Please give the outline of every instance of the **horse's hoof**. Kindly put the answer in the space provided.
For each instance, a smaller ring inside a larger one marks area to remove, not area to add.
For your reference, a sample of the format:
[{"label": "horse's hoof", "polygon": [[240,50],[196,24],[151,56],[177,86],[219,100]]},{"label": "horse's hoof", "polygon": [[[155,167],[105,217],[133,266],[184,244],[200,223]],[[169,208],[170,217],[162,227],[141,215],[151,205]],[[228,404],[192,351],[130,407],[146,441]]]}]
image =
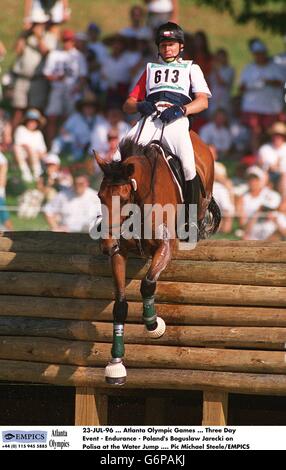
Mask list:
[{"label": "horse's hoof", "polygon": [[120,362],[117,360],[113,360],[106,366],[105,371],[105,380],[107,384],[112,385],[124,385],[126,382],[127,373],[126,369],[121,360],[120,361]]},{"label": "horse's hoof", "polygon": [[157,339],[164,335],[166,329],[166,325],[164,321],[161,317],[157,317],[156,323],[157,321],[157,326],[155,330],[151,331],[147,330],[149,338]]}]

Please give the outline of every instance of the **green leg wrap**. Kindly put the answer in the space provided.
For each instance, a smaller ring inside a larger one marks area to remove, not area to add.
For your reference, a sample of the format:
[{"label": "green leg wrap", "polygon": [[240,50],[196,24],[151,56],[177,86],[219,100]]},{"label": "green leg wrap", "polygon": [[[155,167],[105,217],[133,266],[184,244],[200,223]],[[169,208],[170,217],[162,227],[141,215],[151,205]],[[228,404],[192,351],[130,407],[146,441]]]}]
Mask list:
[{"label": "green leg wrap", "polygon": [[147,328],[151,327],[155,324],[157,320],[157,316],[155,311],[154,296],[150,297],[143,298],[143,320]]},{"label": "green leg wrap", "polygon": [[122,358],[124,355],[124,325],[115,323],[114,325],[113,334],[113,343],[111,352],[112,356],[112,358]]}]

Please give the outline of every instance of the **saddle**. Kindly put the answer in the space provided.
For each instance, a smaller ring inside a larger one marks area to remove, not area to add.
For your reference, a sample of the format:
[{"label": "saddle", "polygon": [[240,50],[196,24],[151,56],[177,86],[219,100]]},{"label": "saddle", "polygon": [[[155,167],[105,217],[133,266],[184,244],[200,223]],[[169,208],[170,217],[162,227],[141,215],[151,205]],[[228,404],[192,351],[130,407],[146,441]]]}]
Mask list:
[{"label": "saddle", "polygon": [[[185,179],[181,161],[178,156],[172,153],[168,147],[157,140],[153,140],[150,144],[158,146],[161,150],[171,170],[179,188],[182,196],[182,200],[185,200]],[[197,167],[197,171],[199,178],[200,186],[202,197],[206,198],[206,192],[202,180],[200,173]]]}]

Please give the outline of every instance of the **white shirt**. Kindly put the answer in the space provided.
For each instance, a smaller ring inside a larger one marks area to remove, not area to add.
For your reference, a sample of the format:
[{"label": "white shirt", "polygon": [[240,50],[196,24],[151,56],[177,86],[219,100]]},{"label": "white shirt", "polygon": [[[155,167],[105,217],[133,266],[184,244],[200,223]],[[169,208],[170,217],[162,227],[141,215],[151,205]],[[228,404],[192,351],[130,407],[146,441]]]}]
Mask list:
[{"label": "white shirt", "polygon": [[243,195],[243,208],[245,215],[249,218],[253,216],[262,206],[267,205],[270,199],[274,208],[278,207],[281,201],[281,195],[275,191],[271,190],[267,187],[264,187],[261,191],[258,196],[255,197],[249,192]]},{"label": "white shirt", "polygon": [[106,88],[115,88],[118,84],[122,83],[127,84],[131,81],[131,77],[130,70],[139,62],[140,58],[140,53],[123,52],[119,57],[108,56],[105,61],[102,65],[101,72],[102,79],[104,81]]},{"label": "white shirt", "polygon": [[[262,114],[279,114],[283,109],[284,104],[283,95],[283,89],[284,79],[283,74],[279,66],[270,61],[263,66],[260,66],[255,63],[248,64],[242,72],[240,79],[240,83],[246,87],[246,91],[244,91],[242,101],[242,111],[247,112],[252,112]],[[277,80],[281,81],[281,87],[274,86],[265,84],[265,80]]]},{"label": "white shirt", "polygon": [[223,216],[234,216],[235,211],[234,206],[231,200],[230,193],[227,187],[225,187],[222,183],[215,181],[214,180],[213,190],[213,194],[215,199],[221,210]]},{"label": "white shirt", "polygon": [[56,215],[60,215],[61,220],[60,223],[68,228],[69,232],[88,232],[91,222],[101,214],[101,204],[96,191],[90,188],[87,188],[83,195],[79,196],[72,190],[67,189],[57,194],[44,208],[44,212],[48,215],[52,216]]},{"label": "white shirt", "polygon": [[39,130],[34,131],[30,130],[24,125],[19,125],[16,129],[14,136],[14,144],[19,146],[26,145],[30,147],[31,149],[40,153],[46,153],[47,149],[42,132]]},{"label": "white shirt", "polygon": [[[64,19],[64,5],[63,0],[57,0],[54,5],[49,11],[48,14],[53,23],[62,23]],[[43,14],[46,12],[45,11],[42,7],[40,0],[33,0],[32,5],[31,13],[30,15],[30,19],[33,23],[34,18],[36,21],[39,14]]]},{"label": "white shirt", "polygon": [[209,123],[204,125],[200,130],[199,134],[203,141],[209,145],[214,145],[218,151],[223,152],[230,150],[232,143],[232,137],[230,129],[226,127],[217,127],[213,121]]},{"label": "white shirt", "polygon": [[62,80],[51,81],[51,86],[54,88],[65,88],[66,86],[70,87],[74,86],[80,77],[86,77],[88,74],[87,63],[85,58],[83,54],[79,51],[74,48],[68,51],[60,50],[52,51],[48,56],[43,72],[45,76],[59,75],[63,75],[66,77]]},{"label": "white shirt", "polygon": [[257,222],[253,227],[251,231],[250,235],[248,239],[253,240],[264,240],[268,238],[272,235],[279,229],[286,229],[286,214],[277,211],[272,214],[276,216],[275,220],[262,220]]},{"label": "white shirt", "polygon": [[217,72],[224,83],[223,85],[218,81],[217,77],[216,72],[212,71],[209,78],[210,86],[212,93],[212,99],[209,105],[209,109],[212,114],[216,109],[221,108],[228,110],[230,109],[231,89],[233,83],[234,77],[234,71],[233,67],[229,66],[221,66]]},{"label": "white shirt", "polygon": [[267,172],[272,166],[275,171],[282,172],[286,172],[286,143],[282,144],[279,148],[276,148],[270,143],[261,146],[258,151],[259,160],[262,167]]},{"label": "white shirt", "polygon": [[169,13],[173,11],[173,4],[171,0],[152,0],[147,6],[147,8],[148,12],[153,13]]}]

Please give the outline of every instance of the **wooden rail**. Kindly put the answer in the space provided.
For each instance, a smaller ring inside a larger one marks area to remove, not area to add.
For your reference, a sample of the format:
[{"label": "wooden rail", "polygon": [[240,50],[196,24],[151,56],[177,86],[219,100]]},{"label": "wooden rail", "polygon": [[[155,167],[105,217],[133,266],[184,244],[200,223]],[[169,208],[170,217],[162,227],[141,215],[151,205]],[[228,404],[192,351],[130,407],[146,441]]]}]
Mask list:
[{"label": "wooden rail", "polygon": [[[140,291],[140,281],[151,263],[135,255],[131,256],[128,265],[127,296],[130,303],[125,335],[126,349],[125,360],[128,370],[127,390],[138,389],[203,390],[203,424],[227,424],[228,393],[286,395],[286,242],[234,242],[222,240],[212,240],[199,243],[194,251],[177,250],[172,261],[158,282],[156,297],[158,314],[164,318],[167,324],[166,334],[156,342],[147,336],[141,320],[142,310]],[[75,424],[108,424],[108,395],[117,391],[107,387],[104,381],[104,367],[109,359],[112,334],[113,285],[108,258],[101,256],[99,244],[85,234],[62,234],[46,232],[0,232],[0,381],[42,383],[77,387]],[[146,425],[152,414],[151,405],[154,401],[149,397],[146,403]],[[160,425],[160,412],[154,421]]]}]

